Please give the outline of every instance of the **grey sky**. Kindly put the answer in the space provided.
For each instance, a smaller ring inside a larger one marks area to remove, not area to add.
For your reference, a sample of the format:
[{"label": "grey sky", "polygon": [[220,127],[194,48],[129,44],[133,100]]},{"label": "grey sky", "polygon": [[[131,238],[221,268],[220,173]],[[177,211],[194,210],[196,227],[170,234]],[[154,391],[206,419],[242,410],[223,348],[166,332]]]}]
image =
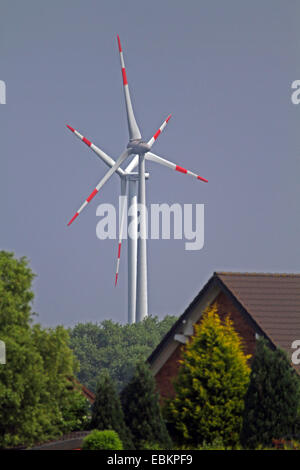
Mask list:
[{"label": "grey sky", "polygon": [[128,140],[116,34],[121,36],[135,113],[144,138],[150,138],[169,113],[173,115],[168,127],[153,148],[154,152],[208,178],[209,183],[205,184],[151,163],[147,167],[151,174],[147,187],[147,203],[205,203],[205,246],[200,252],[184,251],[184,241],[148,241],[149,311],[153,314],[181,314],[214,270],[299,272],[300,239],[299,198],[300,144],[299,140],[300,106],[291,104],[291,82],[300,78],[299,1],[267,0],[262,1],[220,0],[107,1],[77,0],[28,1],[2,0],[0,7],[0,78],[7,84],[7,105],[0,105],[1,165],[0,183],[1,211],[0,247],[28,257],[36,274],[34,309],[43,325],[72,325],[79,321],[100,321],[107,318],[122,322],[126,321],[127,289],[126,247],[122,254],[119,288],[114,288],[117,242],[96,239],[96,206],[102,202],[118,203],[119,177],[114,177],[70,228],[66,224],[106,171],[106,167],[64,127],[67,122],[115,157],[120,154]]}]

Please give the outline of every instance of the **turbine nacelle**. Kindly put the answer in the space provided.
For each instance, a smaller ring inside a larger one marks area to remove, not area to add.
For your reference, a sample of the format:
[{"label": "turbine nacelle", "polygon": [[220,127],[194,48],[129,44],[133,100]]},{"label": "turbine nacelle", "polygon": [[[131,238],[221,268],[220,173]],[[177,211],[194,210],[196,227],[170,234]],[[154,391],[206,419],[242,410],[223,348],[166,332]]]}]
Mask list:
[{"label": "turbine nacelle", "polygon": [[148,153],[146,152],[150,151],[151,147],[148,143],[145,142],[141,139],[137,139],[133,140],[130,140],[130,141],[127,146],[128,149],[132,150],[132,153],[140,155],[143,154]]}]

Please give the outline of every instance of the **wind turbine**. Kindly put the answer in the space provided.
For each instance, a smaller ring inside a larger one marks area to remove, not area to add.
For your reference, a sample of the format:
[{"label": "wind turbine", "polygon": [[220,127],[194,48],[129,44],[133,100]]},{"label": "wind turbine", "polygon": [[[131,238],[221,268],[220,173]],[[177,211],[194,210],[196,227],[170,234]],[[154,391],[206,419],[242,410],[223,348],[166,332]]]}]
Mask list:
[{"label": "wind turbine", "polygon": [[[129,183],[129,196],[131,203],[135,201],[135,180],[133,171],[138,165],[138,180],[139,186],[138,191],[139,225],[140,225],[139,234],[137,238],[137,210],[133,207],[132,214],[135,236],[129,237],[128,270],[129,277],[128,282],[129,322],[142,321],[148,314],[147,279],[147,251],[146,228],[146,202],[145,181],[146,177],[145,168],[145,159],[161,164],[179,172],[191,175],[202,181],[207,182],[206,179],[186,169],[150,152],[154,143],[165,128],[171,117],[171,114],[148,142],[143,140],[135,118],[130,96],[126,72],[122,48],[119,36],[117,36],[120,58],[129,134],[129,144],[116,161],[109,156],[94,144],[69,125],[66,126],[96,153],[110,168],[68,223],[69,227],[114,173],[118,173],[121,178],[121,195],[126,196],[128,181]],[[117,283],[120,257],[123,227],[126,205],[123,197],[123,206],[121,212],[121,220],[119,234],[117,269],[115,283]],[[126,169],[122,170],[121,166],[132,154],[134,157]],[[136,293],[136,304],[135,301],[135,291]],[[134,313],[134,303],[136,307]]]},{"label": "wind turbine", "polygon": [[[136,297],[136,276],[137,258],[137,188],[138,174],[134,172],[126,172],[120,166],[116,172],[120,178],[121,188],[120,194],[121,196],[121,215],[119,227],[118,254],[115,281],[115,286],[117,286],[121,253],[122,237],[124,231],[124,227],[126,212],[127,210],[127,222],[126,227],[131,226],[133,234],[136,234],[136,235],[128,238],[128,246],[127,250],[128,256],[128,323],[130,324],[135,323]],[[66,126],[93,151],[94,151],[99,158],[111,168],[116,164],[115,160],[109,156],[93,143],[69,125]],[[130,208],[130,217],[127,208],[128,205]],[[150,176],[147,172],[146,179]]]}]

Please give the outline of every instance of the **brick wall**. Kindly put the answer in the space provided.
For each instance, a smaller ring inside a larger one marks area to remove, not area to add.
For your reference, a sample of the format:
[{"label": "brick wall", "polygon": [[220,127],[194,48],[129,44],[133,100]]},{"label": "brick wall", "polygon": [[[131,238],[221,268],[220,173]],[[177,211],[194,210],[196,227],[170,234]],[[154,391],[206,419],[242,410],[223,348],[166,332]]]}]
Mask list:
[{"label": "brick wall", "polygon": [[[255,350],[255,332],[252,327],[227,295],[221,292],[213,303],[212,305],[217,305],[217,312],[223,321],[228,314],[233,322],[233,324],[235,329],[242,339],[243,348],[245,353],[253,355]],[[158,372],[155,377],[158,391],[162,400],[165,398],[169,398],[173,397],[175,393],[174,388],[172,383],[177,375],[180,364],[179,361],[181,358],[183,345],[178,342],[178,346],[169,358]]]},{"label": "brick wall", "polygon": [[174,388],[172,382],[176,376],[178,372],[179,366],[180,366],[179,361],[181,358],[181,354],[182,346],[178,342],[178,346],[162,367],[158,372],[155,377],[158,392],[159,392],[161,400],[165,398],[169,398],[173,397],[175,393]]},{"label": "brick wall", "polygon": [[224,320],[226,316],[230,315],[230,318],[233,322],[234,327],[237,332],[242,339],[243,348],[246,355],[250,354],[253,355],[255,350],[255,332],[249,323],[228,296],[222,292],[221,292],[216,299],[213,305],[217,304],[217,310],[221,320]]}]

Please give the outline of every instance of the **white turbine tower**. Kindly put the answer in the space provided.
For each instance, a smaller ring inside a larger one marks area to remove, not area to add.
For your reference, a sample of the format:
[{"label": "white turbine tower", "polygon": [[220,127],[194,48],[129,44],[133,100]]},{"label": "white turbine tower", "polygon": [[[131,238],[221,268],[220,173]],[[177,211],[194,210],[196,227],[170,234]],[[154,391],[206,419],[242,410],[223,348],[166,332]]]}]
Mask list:
[{"label": "white turbine tower", "polygon": [[[147,175],[145,171],[145,159],[161,164],[179,172],[191,175],[202,181],[207,182],[206,179],[169,161],[150,152],[154,143],[166,126],[171,116],[166,119],[151,139],[147,142],[143,141],[134,115],[129,90],[122,48],[119,36],[117,36],[120,56],[129,134],[129,142],[127,147],[116,161],[70,126],[67,126],[70,130],[93,150],[110,168],[68,223],[68,227],[73,222],[115,172],[120,175],[121,181],[121,191],[122,201],[121,218],[119,230],[118,256],[115,283],[117,285],[124,222],[126,206],[125,200],[128,190],[132,232],[128,238],[128,322],[142,321],[148,314],[147,275],[147,251],[146,228],[146,204],[145,181]],[[120,167],[131,154],[135,156],[125,170]],[[137,174],[132,172],[138,165],[138,207],[136,203],[136,190]],[[137,223],[137,209],[139,213],[139,234]]]}]

